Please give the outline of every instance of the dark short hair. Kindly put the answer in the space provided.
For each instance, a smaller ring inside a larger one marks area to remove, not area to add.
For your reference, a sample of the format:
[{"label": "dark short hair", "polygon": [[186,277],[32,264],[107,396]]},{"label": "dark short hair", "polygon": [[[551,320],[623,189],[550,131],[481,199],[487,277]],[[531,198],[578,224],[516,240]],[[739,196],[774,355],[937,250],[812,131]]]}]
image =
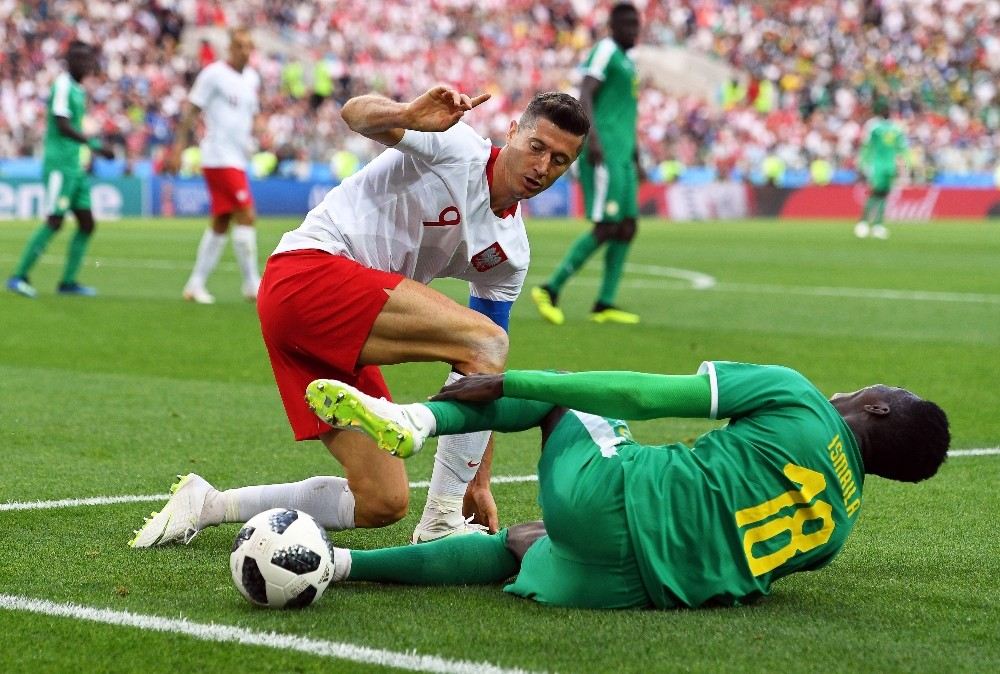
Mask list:
[{"label": "dark short hair", "polygon": [[626,13],[639,13],[638,8],[630,2],[619,2],[613,6],[608,16],[613,19],[617,16]]},{"label": "dark short hair", "polygon": [[94,54],[96,51],[93,46],[88,43],[74,38],[66,47],[66,56],[68,57],[72,55],[87,55]]},{"label": "dark short hair", "polygon": [[572,96],[559,92],[545,92],[535,95],[521,116],[519,122],[519,126],[534,127],[538,118],[545,118],[561,129],[578,136],[586,136],[590,129],[590,121],[580,102]]},{"label": "dark short hair", "polygon": [[865,458],[865,471],[893,479],[908,482],[918,482],[934,475],[946,459],[950,440],[949,422],[946,414],[937,404],[920,398],[904,389],[897,389],[890,399],[891,414],[871,426],[869,436],[873,449]]}]

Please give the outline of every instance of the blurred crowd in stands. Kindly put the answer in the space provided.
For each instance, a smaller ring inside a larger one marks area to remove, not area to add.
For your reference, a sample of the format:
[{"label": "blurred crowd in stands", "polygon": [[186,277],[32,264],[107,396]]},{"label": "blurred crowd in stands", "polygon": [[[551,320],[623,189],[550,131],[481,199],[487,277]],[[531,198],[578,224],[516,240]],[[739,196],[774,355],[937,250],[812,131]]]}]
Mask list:
[{"label": "blurred crowd in stands", "polygon": [[[253,29],[258,48],[252,63],[262,76],[262,113],[257,134],[262,153],[275,161],[261,162],[258,170],[307,175],[310,163],[333,161],[344,170],[369,159],[378,148],[345,129],[337,108],[349,96],[373,90],[405,100],[442,81],[473,93],[490,92],[494,99],[469,115],[470,124],[498,141],[535,91],[557,89],[572,92],[579,78],[576,67],[606,26],[610,2],[585,0],[295,0],[126,0],[0,0],[0,158],[39,155],[45,126],[45,102],[67,41],[77,37],[101,47],[102,75],[90,81],[89,125],[119,147],[128,162],[157,159],[171,137],[181,104],[198,69],[225,54],[226,28],[245,24]],[[708,101],[643,87],[640,105],[640,141],[644,162],[654,175],[671,180],[698,166],[722,178],[759,175],[762,165],[804,170],[822,163],[829,172],[855,169],[863,127],[875,98],[886,97],[910,138],[909,174],[914,181],[929,181],[939,174],[992,173],[1000,161],[1000,0],[770,0],[637,0],[644,19],[642,45],[681,46],[732,66],[738,77],[720,84],[715,100]]]}]

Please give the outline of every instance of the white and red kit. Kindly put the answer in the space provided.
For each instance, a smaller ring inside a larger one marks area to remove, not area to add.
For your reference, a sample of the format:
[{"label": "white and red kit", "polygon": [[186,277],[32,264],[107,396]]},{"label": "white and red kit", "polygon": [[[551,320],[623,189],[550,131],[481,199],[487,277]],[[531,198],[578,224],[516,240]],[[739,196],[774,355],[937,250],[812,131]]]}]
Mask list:
[{"label": "white and red kit", "polygon": [[213,214],[227,213],[253,205],[245,170],[249,157],[255,146],[252,134],[254,117],[259,110],[260,77],[254,69],[248,66],[237,72],[225,61],[216,61],[200,72],[196,78],[188,97],[190,102],[202,110],[206,132],[200,144],[202,167],[211,198]]},{"label": "white and red kit", "polygon": [[297,439],[313,438],[328,427],[318,421],[302,400],[306,385],[315,378],[335,378],[351,383],[372,395],[389,397],[377,367],[357,368],[357,359],[388,294],[404,277],[422,283],[446,277],[469,281],[471,303],[484,302],[508,305],[520,294],[529,263],[529,246],[519,204],[498,216],[489,207],[493,164],[500,150],[461,122],[443,133],[406,131],[401,141],[333,190],[306,217],[300,228],[284,234],[266,267],[257,302],[264,337],[283,402]]}]

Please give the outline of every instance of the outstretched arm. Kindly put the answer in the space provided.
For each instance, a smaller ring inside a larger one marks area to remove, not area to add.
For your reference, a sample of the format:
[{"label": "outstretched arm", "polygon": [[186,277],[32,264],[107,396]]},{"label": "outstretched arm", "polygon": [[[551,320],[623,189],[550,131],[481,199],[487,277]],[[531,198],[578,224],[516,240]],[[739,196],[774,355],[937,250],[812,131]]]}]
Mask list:
[{"label": "outstretched arm", "polygon": [[402,103],[374,94],[358,96],[347,101],[341,111],[342,117],[352,130],[388,146],[394,146],[401,140],[406,130],[427,131],[445,131],[458,122],[465,113],[489,99],[490,94],[483,94],[472,98],[449,87],[436,86],[408,103]]},{"label": "outstretched arm", "polygon": [[76,130],[72,125],[69,118],[57,115],[55,118],[57,128],[62,135],[72,139],[82,144],[86,144],[95,152],[103,157],[110,159],[114,157],[113,151],[102,143],[98,137],[88,137]]},{"label": "outstretched arm", "polygon": [[503,374],[493,375],[470,375],[446,387],[430,400],[457,400],[471,402],[486,402],[503,396],[545,402],[599,415],[635,420],[669,417],[711,418],[711,386],[709,375],[662,375],[631,372],[601,372],[561,373],[511,370]]}]

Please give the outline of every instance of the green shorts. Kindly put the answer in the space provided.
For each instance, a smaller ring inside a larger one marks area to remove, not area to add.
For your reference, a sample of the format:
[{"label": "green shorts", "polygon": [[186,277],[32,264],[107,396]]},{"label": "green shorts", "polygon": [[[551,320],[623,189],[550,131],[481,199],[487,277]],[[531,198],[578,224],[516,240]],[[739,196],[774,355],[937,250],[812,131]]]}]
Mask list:
[{"label": "green shorts", "polygon": [[63,215],[69,210],[91,210],[91,183],[88,174],[79,169],[68,171],[60,169],[46,169],[43,176],[46,187],[45,216],[58,215]]},{"label": "green shorts", "polygon": [[895,166],[873,166],[868,169],[866,173],[867,180],[870,187],[873,192],[882,193],[888,193],[891,189],[897,174]]},{"label": "green shorts", "polygon": [[625,160],[615,160],[606,158],[605,162],[596,167],[584,156],[578,162],[579,178],[583,192],[585,213],[586,217],[593,222],[619,222],[625,219],[638,217],[638,176],[634,160],[631,157]]},{"label": "green shorts", "polygon": [[527,550],[516,580],[503,589],[507,592],[543,603],[568,607],[593,608],[624,608],[649,606],[650,600],[643,585],[627,524],[624,491],[623,457],[639,446],[633,443],[625,422],[569,410],[558,423],[544,445],[538,466],[540,503],[547,533]]}]

